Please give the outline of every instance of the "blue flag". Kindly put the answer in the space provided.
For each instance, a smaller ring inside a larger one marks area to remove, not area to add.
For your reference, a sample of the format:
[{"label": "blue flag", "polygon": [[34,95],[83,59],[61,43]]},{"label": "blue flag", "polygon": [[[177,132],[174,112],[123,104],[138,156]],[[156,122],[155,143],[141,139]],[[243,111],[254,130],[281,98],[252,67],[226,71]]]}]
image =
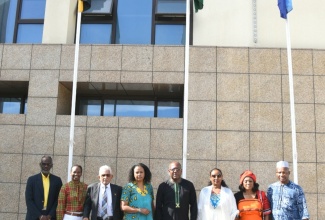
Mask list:
[{"label": "blue flag", "polygon": [[280,16],[285,19],[287,19],[287,14],[293,9],[292,4],[292,0],[278,0],[278,5],[280,12]]}]

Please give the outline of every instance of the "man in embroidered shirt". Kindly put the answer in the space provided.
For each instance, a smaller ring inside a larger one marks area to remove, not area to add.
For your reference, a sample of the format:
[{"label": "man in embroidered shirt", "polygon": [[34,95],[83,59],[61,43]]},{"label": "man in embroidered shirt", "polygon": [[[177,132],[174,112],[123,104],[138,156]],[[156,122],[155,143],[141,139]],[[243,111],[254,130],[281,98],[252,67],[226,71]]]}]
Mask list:
[{"label": "man in embroidered shirt", "polygon": [[43,156],[40,163],[41,173],[32,176],[28,178],[25,193],[26,204],[27,206],[26,220],[56,220],[56,211],[58,199],[58,195],[62,185],[62,182],[60,178],[50,173],[50,171],[53,166],[52,158],[49,156]]},{"label": "man in embroidered shirt", "polygon": [[122,191],[122,187],[110,183],[113,177],[112,168],[106,165],[105,165],[99,168],[99,183],[94,183],[88,186],[85,204],[84,202],[83,220],[88,220],[91,212],[91,220],[123,220],[123,213],[120,207],[120,200]]},{"label": "man in embroidered shirt", "polygon": [[58,205],[56,211],[56,220],[82,220],[83,212],[83,205],[85,200],[87,189],[87,184],[79,181],[82,175],[82,167],[79,165],[74,165],[71,169],[71,181],[67,183],[61,188],[58,199]]},{"label": "man in embroidered shirt", "polygon": [[168,171],[170,176],[170,179],[160,184],[158,188],[156,199],[156,205],[155,220],[197,220],[197,203],[196,192],[193,183],[185,179],[181,178],[182,170],[181,165],[178,161],[170,163]]},{"label": "man in embroidered shirt", "polygon": [[279,181],[270,185],[267,191],[267,196],[271,205],[272,213],[272,220],[308,220],[309,216],[307,208],[305,196],[302,188],[298,185],[294,183],[289,180],[290,171],[288,162],[284,161],[278,161],[276,168],[276,174]]}]

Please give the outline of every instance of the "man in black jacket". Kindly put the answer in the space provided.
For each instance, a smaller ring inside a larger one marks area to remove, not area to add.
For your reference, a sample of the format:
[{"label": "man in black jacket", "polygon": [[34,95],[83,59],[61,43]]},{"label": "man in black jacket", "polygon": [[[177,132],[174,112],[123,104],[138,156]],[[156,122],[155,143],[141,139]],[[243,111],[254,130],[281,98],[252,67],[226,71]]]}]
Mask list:
[{"label": "man in black jacket", "polygon": [[98,177],[100,181],[99,183],[94,183],[88,186],[86,198],[84,205],[83,220],[89,220],[90,213],[91,211],[91,220],[123,220],[123,213],[120,208],[120,200],[122,191],[122,187],[110,183],[113,177],[112,169],[109,166],[105,165],[99,168],[99,175]]},{"label": "man in black jacket", "polygon": [[25,195],[26,203],[27,207],[26,220],[56,220],[56,210],[58,202],[58,197],[62,184],[61,178],[49,173],[53,165],[52,158],[49,156],[43,156],[40,163],[41,172],[28,178],[26,188]]}]

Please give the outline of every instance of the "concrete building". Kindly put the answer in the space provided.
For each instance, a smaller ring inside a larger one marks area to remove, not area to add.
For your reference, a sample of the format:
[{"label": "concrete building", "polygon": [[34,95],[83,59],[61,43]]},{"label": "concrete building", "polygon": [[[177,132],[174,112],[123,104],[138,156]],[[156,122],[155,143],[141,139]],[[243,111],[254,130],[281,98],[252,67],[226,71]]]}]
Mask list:
[{"label": "concrete building", "polygon": [[[237,191],[239,176],[246,168],[255,171],[261,189],[265,191],[269,184],[276,181],[275,165],[278,160],[288,160],[292,166],[292,154],[288,71],[285,28],[285,20],[280,18],[276,1],[205,0],[204,9],[190,15],[193,21],[189,61],[187,153],[186,178],[194,182],[197,192],[207,184],[210,170],[216,166],[223,171],[225,180],[233,191]],[[134,163],[143,162],[149,166],[153,174],[153,185],[156,190],[159,183],[167,178],[167,166],[173,160],[183,161],[183,108],[185,59],[184,44],[165,45],[157,43],[158,25],[164,24],[185,26],[185,13],[152,13],[149,37],[149,43],[129,44],[122,38],[123,26],[116,27],[116,16],[119,12],[117,1],[104,0],[111,10],[104,15],[101,22],[111,25],[112,44],[80,44],[74,154],[74,164],[81,164],[84,168],[83,182],[89,183],[97,181],[98,168],[104,164],[110,165],[115,173],[114,182],[123,186],[127,181],[127,172]],[[11,7],[5,3],[0,7],[2,12],[8,12],[7,20],[1,20],[0,71],[0,96],[1,100],[0,129],[0,219],[25,219],[26,208],[24,195],[27,178],[40,170],[38,164],[43,154],[52,155],[54,163],[53,172],[65,182],[67,178],[68,154],[72,85],[75,47],[74,42],[76,22],[76,1],[57,0],[44,2],[44,14],[32,19],[27,15],[23,16],[23,8],[13,10],[22,16],[10,17]],[[309,211],[313,220],[325,220],[325,50],[324,1],[315,0],[312,5],[305,1],[294,1],[294,10],[289,14],[292,46],[292,58],[294,78],[299,184],[303,187],[306,194]],[[83,24],[93,24],[97,22],[91,15],[84,12]],[[129,115],[118,108],[132,105],[137,109]],[[173,115],[160,113],[160,106],[173,111]],[[11,31],[8,21],[13,18],[15,22]],[[141,112],[142,107],[150,106],[150,112]],[[152,0],[152,8],[158,7],[160,3]],[[129,2],[125,0],[119,0],[120,6]],[[21,1],[8,1],[19,6]],[[31,42],[23,42],[30,37],[34,37]],[[42,33],[41,37],[36,40],[37,33]],[[33,33],[28,27],[35,28]]]}]

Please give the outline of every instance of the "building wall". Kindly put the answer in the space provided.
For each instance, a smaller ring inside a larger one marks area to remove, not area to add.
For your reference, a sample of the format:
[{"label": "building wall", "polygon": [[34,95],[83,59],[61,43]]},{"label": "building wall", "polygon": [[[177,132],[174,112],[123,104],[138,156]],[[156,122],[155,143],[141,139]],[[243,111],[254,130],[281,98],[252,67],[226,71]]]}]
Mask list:
[{"label": "building wall", "polygon": [[[197,13],[194,13],[193,24],[193,45],[248,47],[254,47],[263,48],[265,47],[278,48],[286,47],[286,23],[284,19],[280,18],[280,13],[277,5],[277,1],[262,1],[252,0],[248,1],[236,0],[225,1],[219,0],[204,0],[204,8]],[[325,3],[321,0],[315,0],[311,3],[307,1],[293,1],[293,9],[288,16],[290,29],[291,43],[293,48],[304,48],[325,49],[325,44],[323,38],[325,34],[325,16],[323,12],[325,8]],[[253,32],[254,16],[256,12],[256,26],[257,42],[254,42]]]},{"label": "building wall", "polygon": [[[277,48],[218,47],[192,46],[190,50],[188,144],[187,179],[194,182],[197,192],[206,185],[209,179],[209,171],[216,166],[223,171],[224,179],[233,191],[237,191],[239,176],[245,169],[252,169],[256,174],[261,190],[266,190],[268,185],[276,181],[275,172],[275,165],[278,160],[287,160],[292,163],[290,117],[286,50]],[[53,173],[60,176],[65,183],[67,179],[70,116],[68,110],[70,91],[62,87],[61,82],[72,82],[74,45],[0,45],[0,81],[29,81],[27,115],[0,114],[0,196],[0,219],[24,219],[26,208],[24,195],[27,178],[31,175],[40,171],[39,164],[42,155],[46,154],[53,155],[54,164]],[[96,182],[98,169],[103,164],[111,165],[115,173],[113,182],[122,185],[126,184],[128,170],[134,163],[143,162],[149,166],[153,174],[153,185],[156,191],[159,183],[167,178],[167,166],[173,159],[182,162],[182,151],[183,119],[76,116],[74,155],[73,163],[81,164],[84,168],[83,180],[87,183]],[[299,183],[305,190],[311,219],[325,219],[325,177],[325,114],[325,50],[297,49],[292,51],[294,80],[297,138]],[[174,46],[83,45],[80,49],[78,82],[151,83],[184,83],[184,47]]]}]

